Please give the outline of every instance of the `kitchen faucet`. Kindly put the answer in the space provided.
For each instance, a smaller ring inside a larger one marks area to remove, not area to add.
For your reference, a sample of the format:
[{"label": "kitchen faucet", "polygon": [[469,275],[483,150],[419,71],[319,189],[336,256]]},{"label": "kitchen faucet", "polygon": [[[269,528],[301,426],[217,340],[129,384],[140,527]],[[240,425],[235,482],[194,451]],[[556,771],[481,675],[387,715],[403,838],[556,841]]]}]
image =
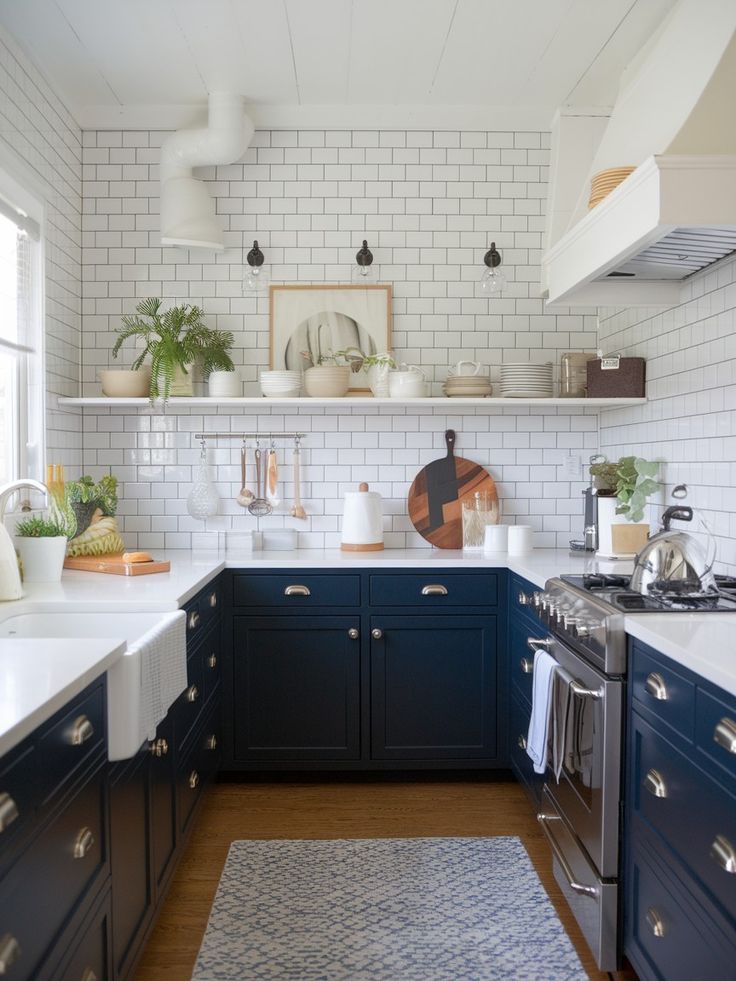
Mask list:
[{"label": "kitchen faucet", "polygon": [[26,488],[38,490],[48,498],[48,488],[39,481],[29,478],[22,478],[4,485],[0,486],[0,601],[17,600],[23,595],[17,557],[14,545],[4,523],[4,517],[7,501],[10,495],[18,490]]}]

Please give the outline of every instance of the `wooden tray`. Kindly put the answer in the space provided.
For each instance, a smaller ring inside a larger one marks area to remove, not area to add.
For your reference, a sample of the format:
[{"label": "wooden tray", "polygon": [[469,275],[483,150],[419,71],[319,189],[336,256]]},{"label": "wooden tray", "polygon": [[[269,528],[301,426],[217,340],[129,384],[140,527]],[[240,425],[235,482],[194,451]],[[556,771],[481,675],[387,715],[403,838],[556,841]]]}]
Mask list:
[{"label": "wooden tray", "polygon": [[477,491],[489,492],[497,502],[497,493],[494,480],[482,466],[466,459],[454,456],[455,430],[447,430],[445,436],[448,452],[445,458],[433,461],[420,470],[411,486],[408,497],[409,517],[418,533],[436,547],[447,549],[461,549],[463,544],[461,506],[462,499],[471,497]]},{"label": "wooden tray", "polygon": [[122,561],[122,553],[110,553],[105,555],[91,556],[69,557],[65,559],[64,568],[73,570],[95,572],[128,576],[134,576],[166,572],[170,572],[170,561],[155,561],[131,563]]}]

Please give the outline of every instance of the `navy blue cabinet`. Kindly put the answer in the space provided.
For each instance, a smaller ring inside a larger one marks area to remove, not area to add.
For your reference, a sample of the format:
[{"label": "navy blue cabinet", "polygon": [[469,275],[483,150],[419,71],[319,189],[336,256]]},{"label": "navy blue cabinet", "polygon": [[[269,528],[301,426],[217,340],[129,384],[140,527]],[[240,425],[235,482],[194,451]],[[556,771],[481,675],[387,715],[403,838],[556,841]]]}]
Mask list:
[{"label": "navy blue cabinet", "polygon": [[642,979],[733,978],[736,961],[736,699],[643,644],[634,641],[631,648],[631,682],[628,732],[625,863],[625,952]]},{"label": "navy blue cabinet", "polygon": [[233,703],[236,722],[234,752],[237,760],[358,760],[360,752],[360,616],[317,616],[305,614],[297,617],[235,617],[233,623]]},{"label": "navy blue cabinet", "polygon": [[496,695],[498,686],[495,616],[417,615],[375,615],[371,617],[371,755],[373,759],[424,760],[453,760],[494,759],[497,753]]}]

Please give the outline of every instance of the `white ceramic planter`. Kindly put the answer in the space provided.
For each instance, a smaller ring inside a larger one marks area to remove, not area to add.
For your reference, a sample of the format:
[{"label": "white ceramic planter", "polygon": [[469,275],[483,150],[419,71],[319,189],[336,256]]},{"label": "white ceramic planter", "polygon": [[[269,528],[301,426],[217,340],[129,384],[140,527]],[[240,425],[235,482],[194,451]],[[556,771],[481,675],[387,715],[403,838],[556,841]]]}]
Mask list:
[{"label": "white ceramic planter", "polygon": [[150,389],[151,374],[150,367],[145,366],[137,370],[103,369],[99,372],[103,395],[107,397],[148,397]]},{"label": "white ceramic planter", "polygon": [[[646,540],[649,530],[649,523],[644,521],[640,522],[631,522],[623,515],[615,514],[618,501],[616,497],[598,497],[597,499],[598,513],[598,548],[596,554],[603,558],[629,558],[635,556]],[[619,528],[623,534],[616,535]]]},{"label": "white ceramic planter", "polygon": [[236,371],[212,371],[209,376],[208,381],[208,393],[210,397],[217,398],[236,398],[242,396],[242,384],[239,373]]},{"label": "white ceramic planter", "polygon": [[68,543],[66,537],[16,537],[15,544],[20,555],[23,568],[23,578],[25,582],[56,582],[60,581]]}]

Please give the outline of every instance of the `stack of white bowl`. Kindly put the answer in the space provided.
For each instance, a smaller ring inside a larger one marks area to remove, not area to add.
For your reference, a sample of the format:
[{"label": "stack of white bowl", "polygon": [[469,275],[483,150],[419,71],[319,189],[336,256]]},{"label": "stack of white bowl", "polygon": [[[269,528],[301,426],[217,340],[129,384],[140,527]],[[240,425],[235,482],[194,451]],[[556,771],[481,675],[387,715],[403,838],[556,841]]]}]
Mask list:
[{"label": "stack of white bowl", "polygon": [[552,398],[554,393],[553,382],[553,366],[551,362],[541,364],[519,363],[509,363],[501,365],[501,397],[529,398]]},{"label": "stack of white bowl", "polygon": [[262,393],[265,397],[280,398],[299,397],[302,383],[302,372],[295,370],[269,370],[260,372],[260,384]]},{"label": "stack of white bowl", "polygon": [[492,388],[488,374],[479,374],[477,375],[449,375],[443,386],[443,393],[448,397],[489,397],[492,393]]}]

